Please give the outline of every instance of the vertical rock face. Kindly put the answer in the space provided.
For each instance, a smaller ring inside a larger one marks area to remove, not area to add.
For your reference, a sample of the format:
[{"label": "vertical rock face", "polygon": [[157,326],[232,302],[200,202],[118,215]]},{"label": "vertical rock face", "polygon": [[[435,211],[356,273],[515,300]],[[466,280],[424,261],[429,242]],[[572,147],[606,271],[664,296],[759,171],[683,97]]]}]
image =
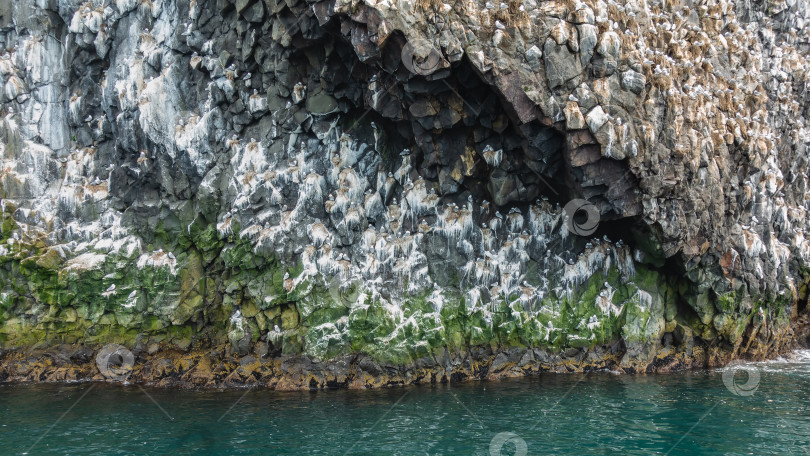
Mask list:
[{"label": "vertical rock face", "polygon": [[[739,3],[711,0],[704,2],[482,2],[203,0],[36,1],[0,4],[0,206],[0,347],[5,349],[122,343],[144,361],[168,352],[205,353],[207,374],[180,368],[171,375],[217,382],[235,377],[210,369],[213,360],[239,356],[256,372],[238,378],[284,387],[381,384],[519,374],[546,370],[601,368],[650,371],[719,363],[736,356],[765,357],[793,344],[791,323],[805,307],[808,259],[808,190],[810,9],[806,0]],[[0,370],[5,377],[39,379],[18,367]],[[166,369],[151,368],[140,378],[158,380]]]}]

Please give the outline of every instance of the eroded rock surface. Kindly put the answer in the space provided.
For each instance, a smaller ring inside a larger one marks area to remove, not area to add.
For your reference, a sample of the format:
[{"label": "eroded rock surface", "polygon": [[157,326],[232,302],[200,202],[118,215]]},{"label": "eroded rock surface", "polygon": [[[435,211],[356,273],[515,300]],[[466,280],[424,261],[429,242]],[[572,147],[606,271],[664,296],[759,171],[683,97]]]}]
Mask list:
[{"label": "eroded rock surface", "polygon": [[[257,381],[280,388],[383,385],[585,369],[664,370],[719,364],[738,356],[767,357],[792,346],[806,306],[808,203],[810,9],[806,0],[757,2],[534,1],[482,2],[205,0],[107,1],[38,0],[0,5],[0,190],[2,198],[0,325],[0,377],[16,380],[70,379],[97,376],[86,360],[72,360],[70,353],[116,342],[138,355],[137,380],[210,385]],[[199,364],[210,368],[193,381],[187,378]]]}]

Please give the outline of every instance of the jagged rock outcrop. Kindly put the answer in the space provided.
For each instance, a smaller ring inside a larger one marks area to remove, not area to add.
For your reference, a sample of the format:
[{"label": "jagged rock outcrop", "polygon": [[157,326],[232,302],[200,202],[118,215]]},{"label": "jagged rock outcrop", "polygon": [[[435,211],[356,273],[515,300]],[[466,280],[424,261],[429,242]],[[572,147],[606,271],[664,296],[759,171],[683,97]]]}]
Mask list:
[{"label": "jagged rock outcrop", "polygon": [[[70,379],[94,375],[84,351],[115,341],[136,352],[138,380],[211,384],[251,381],[281,388],[341,385],[365,386],[597,368],[654,371],[722,363],[736,356],[766,357],[792,346],[797,316],[805,310],[809,260],[807,181],[810,104],[808,69],[810,9],[806,0],[759,2],[534,1],[482,2],[203,0],[36,1],[0,4],[0,190],[2,213],[0,256],[0,345],[5,351],[0,376],[12,379]],[[27,351],[59,354],[43,360]]]}]

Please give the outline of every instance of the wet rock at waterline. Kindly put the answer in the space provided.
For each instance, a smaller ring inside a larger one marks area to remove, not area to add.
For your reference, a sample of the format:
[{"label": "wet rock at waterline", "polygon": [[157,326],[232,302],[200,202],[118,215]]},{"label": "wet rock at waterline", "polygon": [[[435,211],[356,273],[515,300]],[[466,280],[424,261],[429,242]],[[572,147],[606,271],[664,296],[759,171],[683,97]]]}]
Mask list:
[{"label": "wet rock at waterline", "polygon": [[114,343],[133,351],[135,380],[198,384],[260,381],[276,387],[369,386],[600,368],[640,372],[722,363],[734,357],[768,357],[800,341],[810,252],[807,231],[808,81],[807,1],[756,4],[664,2],[357,2],[183,1],[18,2],[0,8],[0,150],[1,154],[0,335],[2,378],[36,380],[97,376],[91,357],[70,355]]}]

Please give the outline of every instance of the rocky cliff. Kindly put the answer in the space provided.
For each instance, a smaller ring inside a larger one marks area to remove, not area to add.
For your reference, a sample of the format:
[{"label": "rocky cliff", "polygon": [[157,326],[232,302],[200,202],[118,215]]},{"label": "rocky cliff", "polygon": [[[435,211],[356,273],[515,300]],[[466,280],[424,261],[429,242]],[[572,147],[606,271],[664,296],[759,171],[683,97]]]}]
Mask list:
[{"label": "rocky cliff", "polygon": [[98,347],[115,342],[134,353],[134,380],[207,385],[255,382],[278,388],[368,386],[593,369],[651,372],[723,363],[735,357],[768,357],[801,341],[797,332],[806,304],[810,249],[808,208],[810,3],[806,0],[732,1],[439,1],[243,0],[28,0],[0,4],[0,189],[2,217],[0,236],[0,379],[59,380],[99,376],[91,360]]}]

